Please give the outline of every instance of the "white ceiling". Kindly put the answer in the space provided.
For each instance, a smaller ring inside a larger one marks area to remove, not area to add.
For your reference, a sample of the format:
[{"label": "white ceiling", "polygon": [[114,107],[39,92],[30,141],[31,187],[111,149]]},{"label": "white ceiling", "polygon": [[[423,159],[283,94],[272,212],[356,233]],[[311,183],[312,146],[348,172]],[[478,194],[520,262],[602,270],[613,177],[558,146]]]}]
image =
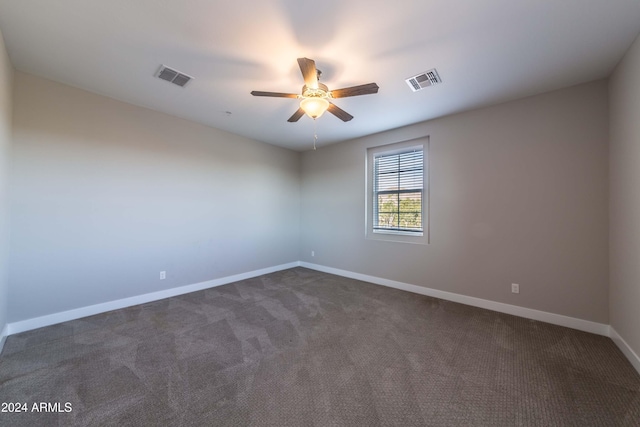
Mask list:
[{"label": "white ceiling", "polygon": [[[317,120],[318,145],[332,143],[483,106],[607,77],[640,31],[640,0],[335,0],[313,1],[291,0],[0,0],[0,28],[13,66],[19,70],[279,146],[300,150],[310,149],[313,139],[313,120],[305,117],[295,124],[286,121],[298,107],[296,99],[251,97],[250,90],[300,93],[303,80],[295,58],[311,57],[322,72],[322,81],[332,89],[373,82],[380,86],[379,94],[334,100],[335,104],[356,117],[346,124],[328,113]],[[436,67],[444,83],[415,93],[406,86],[405,78]],[[184,89],[154,77],[161,63],[195,77]]]}]

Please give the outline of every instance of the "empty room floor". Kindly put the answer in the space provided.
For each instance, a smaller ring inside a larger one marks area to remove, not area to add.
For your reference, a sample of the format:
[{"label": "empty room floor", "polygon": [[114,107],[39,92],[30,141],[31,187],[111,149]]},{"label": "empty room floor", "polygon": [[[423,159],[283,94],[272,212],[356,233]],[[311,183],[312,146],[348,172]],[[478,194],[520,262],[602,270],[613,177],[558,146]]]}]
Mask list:
[{"label": "empty room floor", "polygon": [[[377,426],[640,426],[640,377],[609,338],[301,268],[294,268],[210,289],[88,317],[10,336],[0,359],[0,402],[27,403],[27,413],[0,413],[0,425],[84,425]],[[58,403],[56,412],[31,411],[34,403]]]}]

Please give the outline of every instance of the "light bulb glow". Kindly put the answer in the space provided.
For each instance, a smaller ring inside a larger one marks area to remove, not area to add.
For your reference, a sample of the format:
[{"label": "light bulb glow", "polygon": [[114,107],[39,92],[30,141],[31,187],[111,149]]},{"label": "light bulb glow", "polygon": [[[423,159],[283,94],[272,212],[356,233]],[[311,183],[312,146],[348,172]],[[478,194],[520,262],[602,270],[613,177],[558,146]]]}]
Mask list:
[{"label": "light bulb glow", "polygon": [[311,118],[315,119],[321,116],[328,108],[330,104],[328,100],[323,97],[309,97],[303,99],[300,104],[300,106],[305,112]]}]

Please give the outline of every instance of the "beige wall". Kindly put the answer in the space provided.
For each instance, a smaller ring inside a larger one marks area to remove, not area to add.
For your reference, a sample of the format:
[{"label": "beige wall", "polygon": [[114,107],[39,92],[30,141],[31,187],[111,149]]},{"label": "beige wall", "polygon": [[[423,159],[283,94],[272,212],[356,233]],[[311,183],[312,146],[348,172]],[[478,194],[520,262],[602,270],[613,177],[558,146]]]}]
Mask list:
[{"label": "beige wall", "polygon": [[640,36],[634,43],[614,72],[610,80],[610,221],[610,303],[611,325],[637,354],[640,355]]},{"label": "beige wall", "polygon": [[9,248],[9,181],[12,115],[12,67],[6,53],[3,38],[0,32],[0,334],[7,322],[8,296],[8,270]]},{"label": "beige wall", "polygon": [[[299,153],[255,141],[32,76],[16,72],[14,92],[14,170],[12,185],[12,230],[9,320],[13,322],[58,312],[297,261],[299,228]],[[168,278],[160,282],[158,273],[164,269]]]},{"label": "beige wall", "polygon": [[[330,267],[607,324],[608,320],[608,155],[607,151],[608,127],[607,83],[598,81],[525,99],[442,118],[304,153],[302,159],[302,199],[301,260]],[[365,240],[365,148],[425,136],[430,135],[430,245],[418,245]],[[510,283],[520,283],[520,295],[510,293]]]}]

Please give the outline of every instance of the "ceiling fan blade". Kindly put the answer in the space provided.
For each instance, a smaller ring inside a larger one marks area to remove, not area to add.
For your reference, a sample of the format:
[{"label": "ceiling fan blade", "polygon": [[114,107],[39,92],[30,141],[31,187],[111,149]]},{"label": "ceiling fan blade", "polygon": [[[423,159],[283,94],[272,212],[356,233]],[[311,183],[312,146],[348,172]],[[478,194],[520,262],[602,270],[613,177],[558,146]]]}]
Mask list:
[{"label": "ceiling fan blade", "polygon": [[318,86],[318,79],[316,66],[314,60],[306,58],[298,58],[297,60],[303,76],[305,83],[307,87],[316,89]]},{"label": "ceiling fan blade", "polygon": [[340,98],[356,96],[371,94],[377,93],[379,88],[376,83],[365,84],[331,91],[332,98]]},{"label": "ceiling fan blade", "polygon": [[288,122],[297,122],[305,113],[303,109],[301,108],[299,108],[288,120]]},{"label": "ceiling fan blade", "polygon": [[254,96],[275,97],[293,98],[297,98],[299,96],[296,94],[282,93],[276,92],[254,91],[250,93]]},{"label": "ceiling fan blade", "polygon": [[330,103],[328,109],[326,110],[340,119],[345,122],[350,121],[354,117],[348,113],[335,105],[336,104]]}]

